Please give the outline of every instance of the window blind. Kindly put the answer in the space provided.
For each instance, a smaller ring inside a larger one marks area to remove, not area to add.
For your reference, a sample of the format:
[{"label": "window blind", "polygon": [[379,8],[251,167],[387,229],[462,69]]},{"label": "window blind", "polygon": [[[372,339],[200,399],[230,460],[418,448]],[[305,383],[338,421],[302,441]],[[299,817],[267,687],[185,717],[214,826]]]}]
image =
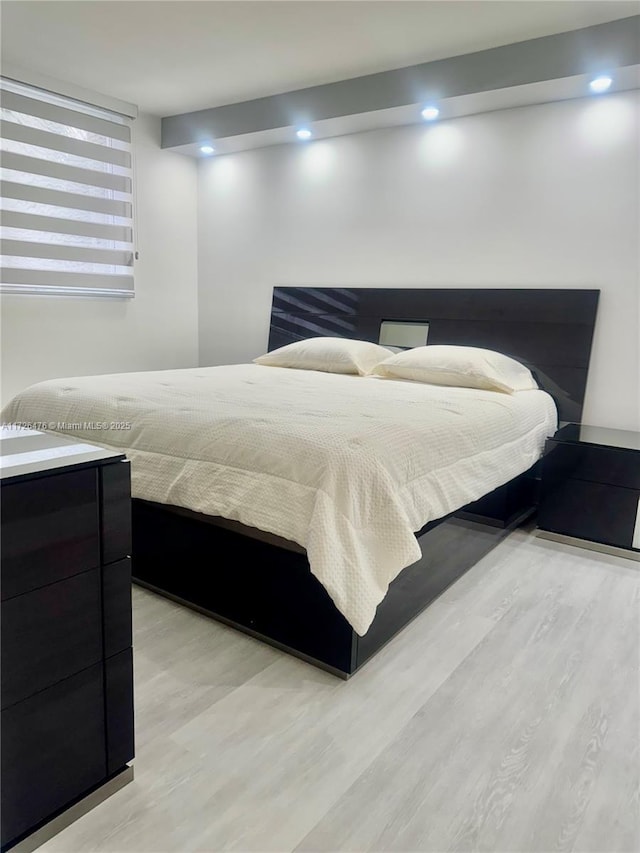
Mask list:
[{"label": "window blind", "polygon": [[0,77],[0,254],[1,266],[0,289],[5,292],[130,297],[134,295],[133,259],[132,158],[129,120],[123,116]]}]

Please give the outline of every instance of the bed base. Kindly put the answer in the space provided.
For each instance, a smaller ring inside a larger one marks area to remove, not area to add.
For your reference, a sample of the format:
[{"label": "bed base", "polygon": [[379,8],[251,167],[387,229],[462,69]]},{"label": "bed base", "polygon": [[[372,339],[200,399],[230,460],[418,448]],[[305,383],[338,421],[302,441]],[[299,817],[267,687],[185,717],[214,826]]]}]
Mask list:
[{"label": "bed base", "polygon": [[305,552],[298,547],[283,547],[217,524],[210,518],[163,505],[133,500],[133,566],[134,582],[197,610],[343,678],[349,678],[377,653],[388,641],[534,511],[536,484],[533,469],[452,515],[429,524],[417,534],[423,557],[402,571],[392,583],[367,634],[360,638],[336,608],[322,584],[311,574]]}]

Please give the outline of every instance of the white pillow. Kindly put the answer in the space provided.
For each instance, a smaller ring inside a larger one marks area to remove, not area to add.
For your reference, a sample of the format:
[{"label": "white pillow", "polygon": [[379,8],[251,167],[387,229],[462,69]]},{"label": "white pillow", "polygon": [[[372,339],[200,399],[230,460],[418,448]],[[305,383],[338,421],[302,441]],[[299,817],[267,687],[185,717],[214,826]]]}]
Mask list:
[{"label": "white pillow", "polygon": [[497,352],[480,348],[461,346],[429,345],[412,349],[388,358],[375,366],[371,372],[381,376],[402,378],[431,384],[474,388],[511,393],[524,390],[532,390],[538,387],[529,369],[512,358]]},{"label": "white pillow", "polygon": [[334,337],[315,337],[292,343],[254,359],[255,364],[270,366],[302,369],[344,374],[355,374],[366,375],[376,365],[389,356],[390,351],[371,342]]}]

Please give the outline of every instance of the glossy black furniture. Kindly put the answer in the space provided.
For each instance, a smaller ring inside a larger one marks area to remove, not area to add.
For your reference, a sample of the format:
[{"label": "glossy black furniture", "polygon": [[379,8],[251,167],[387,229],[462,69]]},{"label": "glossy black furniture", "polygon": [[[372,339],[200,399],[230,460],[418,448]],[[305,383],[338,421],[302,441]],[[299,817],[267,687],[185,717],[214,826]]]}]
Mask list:
[{"label": "glossy black furniture", "polygon": [[539,513],[539,526],[544,535],[603,550],[611,550],[640,560],[640,433],[570,423],[562,426],[547,443],[542,468],[542,486]]},{"label": "glossy black furniture", "polygon": [[26,847],[35,839],[45,840],[52,826],[63,827],[66,810],[73,806],[77,814],[84,797],[116,788],[131,777],[127,764],[133,757],[133,701],[132,672],[129,463],[119,454],[80,444],[56,435],[8,429],[3,431],[0,494],[2,504],[1,601],[1,848]]},{"label": "glossy black furniture", "polygon": [[527,365],[534,372],[540,386],[553,396],[562,421],[580,421],[582,412],[599,294],[598,290],[571,289],[498,289],[342,288],[275,287],[274,291],[269,341],[270,350],[303,338],[326,335],[377,341],[382,321],[418,321],[429,323],[428,345],[443,344],[474,346],[495,350],[510,356]]},{"label": "glossy black furniture", "polygon": [[[135,580],[346,678],[353,674],[413,618],[535,509],[539,481],[536,467],[448,517],[434,521],[416,534],[422,551],[422,559],[403,570],[390,587],[367,634],[360,638],[336,609],[326,591],[311,573],[304,550],[290,542],[267,540],[259,531],[167,506],[133,501]],[[274,288],[269,350],[302,338],[324,335],[342,336],[378,341],[383,320],[429,323],[428,343],[464,344],[500,350],[529,364],[543,388],[553,395],[565,419],[582,412],[599,290],[557,290]],[[204,566],[202,554],[229,554],[222,564]]]},{"label": "glossy black furniture", "polygon": [[[492,494],[486,498],[487,516],[481,516],[485,501],[476,502],[459,513],[431,524],[417,535],[423,554],[422,559],[404,570],[391,585],[366,636],[360,638],[336,608],[322,584],[311,573],[305,550],[283,540],[276,544],[258,539],[250,528],[219,526],[219,520],[171,507],[133,500],[133,513],[135,581],[179,600],[341,676],[348,677],[361,667],[372,655],[454,581],[494,547],[512,529],[531,511],[531,503],[523,503],[523,496],[531,494],[536,485],[528,472],[517,489],[512,482],[496,492],[504,492],[504,497]],[[228,554],[231,560],[223,571],[203,564],[203,554]],[[506,507],[506,516],[495,515],[495,506]]]}]

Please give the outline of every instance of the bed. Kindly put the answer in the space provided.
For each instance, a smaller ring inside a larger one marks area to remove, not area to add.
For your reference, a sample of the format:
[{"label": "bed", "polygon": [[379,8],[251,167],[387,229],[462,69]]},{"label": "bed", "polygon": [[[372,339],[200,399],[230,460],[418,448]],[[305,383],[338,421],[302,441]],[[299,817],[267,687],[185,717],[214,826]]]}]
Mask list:
[{"label": "bed", "polygon": [[275,288],[268,349],[306,337],[328,335],[378,341],[383,321],[428,323],[428,341],[475,345],[502,351],[533,368],[541,390],[505,395],[491,391],[268,367],[255,364],[56,380],[28,388],[5,409],[4,420],[28,422],[131,424],[131,429],[102,431],[99,437],[73,427],[74,435],[124,450],[133,463],[133,569],[136,580],[347,678],[362,666],[385,642],[528,515],[535,507],[536,463],[558,419],[580,420],[598,296],[597,291],[531,291]]}]

